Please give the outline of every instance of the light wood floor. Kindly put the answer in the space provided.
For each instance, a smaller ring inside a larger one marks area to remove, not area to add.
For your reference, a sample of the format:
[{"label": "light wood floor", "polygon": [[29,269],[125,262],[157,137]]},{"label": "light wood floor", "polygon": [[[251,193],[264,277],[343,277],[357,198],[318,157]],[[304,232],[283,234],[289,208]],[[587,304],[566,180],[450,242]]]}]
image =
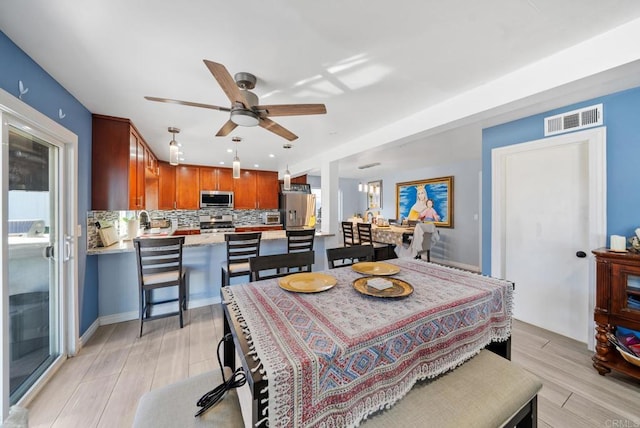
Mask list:
[{"label": "light wood floor", "polygon": [[[134,321],[100,327],[78,356],[70,359],[29,406],[29,427],[127,427],[131,425],[140,396],[151,389],[218,368],[215,352],[217,343],[222,335],[222,312],[219,305],[188,310],[185,328],[179,329],[177,316],[146,323],[143,338],[138,338],[138,322]],[[513,331],[512,360],[542,378],[544,386],[539,396],[539,427],[627,427],[640,426],[640,382],[616,375],[600,376],[591,365],[591,355],[585,345],[527,324],[515,320]]]}]

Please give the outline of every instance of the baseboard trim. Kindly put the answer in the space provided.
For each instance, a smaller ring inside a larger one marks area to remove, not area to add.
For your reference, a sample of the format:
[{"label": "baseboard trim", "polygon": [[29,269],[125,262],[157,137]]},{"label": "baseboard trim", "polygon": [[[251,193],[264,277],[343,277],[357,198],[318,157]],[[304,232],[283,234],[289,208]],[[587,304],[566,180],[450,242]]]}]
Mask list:
[{"label": "baseboard trim", "polygon": [[435,263],[453,267],[477,273],[481,273],[481,269],[479,266],[469,265],[448,260],[444,260],[438,259],[431,257],[431,261]]},{"label": "baseboard trim", "polygon": [[82,335],[79,339],[76,347],[76,351],[75,355],[77,355],[83,347],[93,335],[101,324],[99,318],[92,323],[89,327]]},{"label": "baseboard trim", "polygon": [[[104,316],[99,318],[99,325],[106,325],[138,319],[138,311],[131,311],[128,312]],[[191,309],[221,303],[221,297],[211,297],[211,298],[191,300],[190,299],[187,306]],[[157,313],[163,313],[163,311],[168,312],[176,310],[167,306],[166,310],[159,309]]]}]

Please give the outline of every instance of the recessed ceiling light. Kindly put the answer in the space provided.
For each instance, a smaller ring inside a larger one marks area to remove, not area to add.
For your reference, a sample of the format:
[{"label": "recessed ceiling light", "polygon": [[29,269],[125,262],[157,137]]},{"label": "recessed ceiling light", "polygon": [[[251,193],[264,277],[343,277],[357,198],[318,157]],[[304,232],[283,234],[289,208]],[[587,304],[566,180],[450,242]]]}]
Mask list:
[{"label": "recessed ceiling light", "polygon": [[219,163],[220,165],[224,165],[226,163],[224,161],[220,161]]},{"label": "recessed ceiling light", "polygon": [[259,167],[259,164],[254,164],[254,167],[257,168]]},{"label": "recessed ceiling light", "polygon": [[233,153],[233,149],[230,148],[230,149],[225,150],[228,152],[226,153]]},{"label": "recessed ceiling light", "polygon": [[269,154],[270,159],[271,158],[274,158],[276,156],[273,154]]}]

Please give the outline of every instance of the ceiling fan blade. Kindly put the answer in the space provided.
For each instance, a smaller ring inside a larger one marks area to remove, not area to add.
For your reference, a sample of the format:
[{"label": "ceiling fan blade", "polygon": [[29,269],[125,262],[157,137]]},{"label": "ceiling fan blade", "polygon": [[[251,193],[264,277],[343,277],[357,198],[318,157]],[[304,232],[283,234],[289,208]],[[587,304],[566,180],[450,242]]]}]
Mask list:
[{"label": "ceiling fan blade", "polygon": [[235,81],[224,65],[207,60],[203,60],[207,67],[219,84],[233,105],[234,103],[240,102],[247,108],[249,107],[248,103],[244,96],[238,87]]},{"label": "ceiling fan blade", "polygon": [[288,141],[292,141],[298,138],[298,136],[294,134],[285,128],[273,121],[267,118],[263,118],[261,117],[259,122],[259,126],[272,132],[288,140]]},{"label": "ceiling fan blade", "polygon": [[197,107],[210,109],[229,112],[230,108],[212,105],[193,102],[185,101],[155,97],[145,96],[144,98],[151,101],[176,104]]},{"label": "ceiling fan blade", "polygon": [[[323,104],[282,104],[280,105],[268,105],[254,106],[253,109],[258,110],[261,116],[286,116],[303,115],[326,114],[326,106]],[[263,109],[266,113],[261,113]]]},{"label": "ceiling fan blade", "polygon": [[230,120],[228,120],[220,129],[216,135],[217,136],[219,137],[226,136],[238,126],[235,123]]}]

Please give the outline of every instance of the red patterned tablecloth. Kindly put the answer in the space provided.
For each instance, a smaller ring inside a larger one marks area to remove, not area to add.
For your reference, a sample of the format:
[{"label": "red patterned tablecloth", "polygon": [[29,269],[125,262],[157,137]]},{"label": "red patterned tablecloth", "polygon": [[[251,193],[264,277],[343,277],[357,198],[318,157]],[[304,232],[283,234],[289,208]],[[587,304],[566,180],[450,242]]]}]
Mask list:
[{"label": "red patterned tablecloth", "polygon": [[418,380],[434,377],[459,365],[476,354],[491,341],[503,341],[510,337],[513,285],[509,282],[419,261],[396,259],[388,262],[398,265],[402,270],[395,276],[413,285],[415,293],[402,299],[384,299],[362,295],[352,288],[351,282],[362,275],[347,267],[324,272],[337,278],[338,284],[328,291],[312,294],[291,293],[280,288],[276,279],[223,288],[223,298],[235,314],[241,313],[268,378],[268,417],[270,427],[325,427],[356,426],[368,415],[401,399]]}]

